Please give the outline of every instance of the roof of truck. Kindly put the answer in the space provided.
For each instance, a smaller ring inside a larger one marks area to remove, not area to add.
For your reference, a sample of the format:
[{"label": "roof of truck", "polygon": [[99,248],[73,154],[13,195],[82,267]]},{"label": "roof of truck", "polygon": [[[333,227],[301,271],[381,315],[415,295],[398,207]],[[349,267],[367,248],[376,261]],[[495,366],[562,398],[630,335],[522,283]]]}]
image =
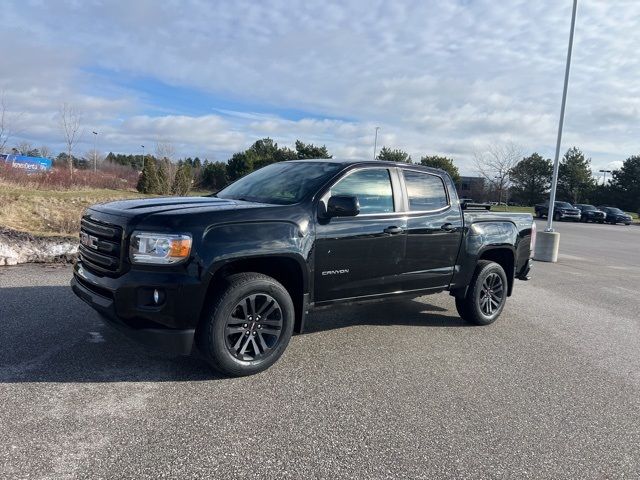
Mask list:
[{"label": "roof of truck", "polygon": [[299,163],[306,162],[321,162],[341,164],[348,166],[355,165],[370,166],[380,166],[395,167],[408,168],[420,170],[427,172],[439,174],[446,173],[445,171],[440,169],[429,167],[414,163],[395,162],[380,160],[368,160],[346,159],[336,158],[324,159],[321,158],[317,159],[289,160],[287,161]]}]

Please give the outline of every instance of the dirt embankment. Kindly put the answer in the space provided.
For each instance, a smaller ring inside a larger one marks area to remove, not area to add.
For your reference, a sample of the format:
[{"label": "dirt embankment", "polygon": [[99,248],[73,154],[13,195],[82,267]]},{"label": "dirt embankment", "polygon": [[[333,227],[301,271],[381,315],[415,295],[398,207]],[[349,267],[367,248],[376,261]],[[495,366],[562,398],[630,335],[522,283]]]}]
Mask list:
[{"label": "dirt embankment", "polygon": [[74,260],[77,255],[78,239],[75,237],[55,237],[35,236],[30,234],[9,229],[4,227],[0,227],[0,266],[32,262],[40,263],[61,262],[69,262]]}]

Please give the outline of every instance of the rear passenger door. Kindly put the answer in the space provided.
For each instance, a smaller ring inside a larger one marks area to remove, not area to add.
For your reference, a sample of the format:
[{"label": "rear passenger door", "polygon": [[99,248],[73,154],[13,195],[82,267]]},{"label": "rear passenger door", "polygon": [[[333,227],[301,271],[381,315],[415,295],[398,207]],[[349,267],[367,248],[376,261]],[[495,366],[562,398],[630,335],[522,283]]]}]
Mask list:
[{"label": "rear passenger door", "polygon": [[403,290],[428,289],[438,289],[448,286],[453,274],[462,236],[462,215],[458,201],[452,201],[442,177],[428,172],[408,169],[402,169],[402,176],[404,180],[406,195],[406,207],[408,211],[406,252],[403,273]]}]

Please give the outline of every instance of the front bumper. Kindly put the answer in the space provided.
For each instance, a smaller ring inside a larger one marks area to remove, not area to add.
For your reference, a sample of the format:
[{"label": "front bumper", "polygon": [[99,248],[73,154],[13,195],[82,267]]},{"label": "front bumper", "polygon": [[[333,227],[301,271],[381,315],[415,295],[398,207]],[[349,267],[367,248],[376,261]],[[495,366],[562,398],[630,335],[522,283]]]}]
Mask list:
[{"label": "front bumper", "polygon": [[[101,277],[85,269],[80,260],[74,268],[74,275],[71,281],[71,288],[76,295],[101,314],[108,324],[138,342],[165,352],[180,355],[188,355],[192,352],[195,329],[198,322],[202,301],[201,286],[198,280],[187,275],[172,273],[153,274],[148,272],[130,272],[118,278]],[[164,294],[162,305],[152,306],[146,301],[147,293],[158,287]]]},{"label": "front bumper", "polygon": [[562,212],[562,210],[559,214],[561,219],[566,219],[579,220],[581,219],[581,215],[580,213],[566,212]]}]

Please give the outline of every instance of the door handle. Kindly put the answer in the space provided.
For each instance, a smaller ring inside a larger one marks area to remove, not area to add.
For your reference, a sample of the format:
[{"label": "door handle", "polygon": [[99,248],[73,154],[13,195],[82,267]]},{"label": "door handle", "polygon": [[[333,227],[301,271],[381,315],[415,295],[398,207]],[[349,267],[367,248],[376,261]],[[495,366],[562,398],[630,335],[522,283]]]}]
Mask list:
[{"label": "door handle", "polygon": [[402,228],[395,226],[391,226],[384,229],[384,233],[392,234],[398,234],[403,232]]},{"label": "door handle", "polygon": [[441,226],[441,229],[447,232],[452,232],[456,230],[456,228],[453,224],[449,223],[446,223]]}]

